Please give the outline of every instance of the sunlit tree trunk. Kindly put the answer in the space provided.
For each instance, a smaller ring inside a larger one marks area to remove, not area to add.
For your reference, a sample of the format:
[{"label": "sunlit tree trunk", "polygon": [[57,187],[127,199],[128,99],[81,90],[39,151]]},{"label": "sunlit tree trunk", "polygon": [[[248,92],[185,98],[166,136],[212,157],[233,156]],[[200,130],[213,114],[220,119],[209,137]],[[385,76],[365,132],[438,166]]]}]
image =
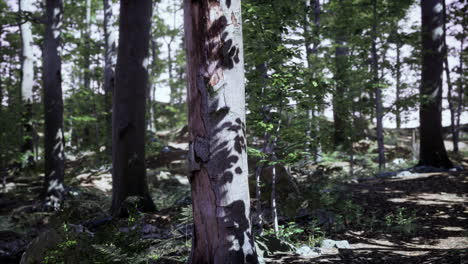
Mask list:
[{"label": "sunlit tree trunk", "polygon": [[104,70],[104,85],[103,87],[105,95],[105,108],[106,132],[105,143],[106,151],[111,158],[112,153],[111,151],[112,141],[112,95],[114,90],[115,82],[115,72],[114,72],[116,60],[116,40],[115,35],[111,27],[113,14],[112,13],[112,6],[109,0],[103,0],[104,12],[104,35],[105,39]]},{"label": "sunlit tree trunk", "polygon": [[139,205],[141,211],[155,211],[155,206],[149,194],[146,176],[145,151],[145,110],[148,81],[147,69],[152,8],[152,0],[120,0],[120,13],[119,34],[118,55],[116,69],[116,78],[113,102],[113,144],[112,148],[113,160],[113,183],[111,213],[115,215],[123,215],[127,213],[122,206],[122,202],[128,197],[135,196],[140,198]]},{"label": "sunlit tree trunk", "polygon": [[382,96],[382,92],[379,83],[378,69],[377,44],[377,24],[378,20],[377,15],[377,4],[376,0],[373,0],[373,14],[372,37],[372,63],[373,79],[373,83],[375,91],[375,97],[376,117],[377,135],[378,153],[379,169],[381,170],[385,168],[384,142],[383,127],[383,117]]},{"label": "sunlit tree trunk", "polygon": [[442,89],[442,81],[444,49],[443,36],[443,7],[442,0],[427,0],[421,1],[422,15],[422,74],[420,90],[420,98],[421,102],[420,111],[420,154],[419,165],[449,168],[453,165],[447,155],[443,140],[441,123],[442,119],[441,111]]},{"label": "sunlit tree trunk", "polygon": [[218,1],[204,0],[184,0],[185,38],[187,51],[188,93],[190,144],[189,156],[190,170],[189,180],[191,185],[194,221],[194,230],[191,255],[188,263],[210,263],[237,264],[258,262],[255,250],[250,219],[250,204],[245,131],[245,103],[241,7],[241,0],[222,0]]},{"label": "sunlit tree trunk", "polygon": [[[21,71],[22,75],[21,86],[21,93],[23,104],[22,120],[23,126],[23,134],[22,132],[23,143],[20,151],[26,156],[28,166],[34,166],[34,149],[33,136],[32,113],[33,95],[34,73],[33,39],[31,22],[27,21],[20,25],[22,44],[22,58],[21,56],[22,64]],[[32,12],[33,6],[33,2],[30,0],[19,0],[19,12]]]},{"label": "sunlit tree trunk", "polygon": [[59,54],[60,40],[60,33],[62,20],[63,6],[62,0],[46,0],[46,21],[44,41],[43,60],[43,72],[45,124],[44,146],[45,148],[45,183],[44,190],[46,205],[56,208],[58,207],[63,197],[64,188],[63,184],[64,174],[64,149],[63,126],[63,104],[62,91],[61,68],[61,59]]}]

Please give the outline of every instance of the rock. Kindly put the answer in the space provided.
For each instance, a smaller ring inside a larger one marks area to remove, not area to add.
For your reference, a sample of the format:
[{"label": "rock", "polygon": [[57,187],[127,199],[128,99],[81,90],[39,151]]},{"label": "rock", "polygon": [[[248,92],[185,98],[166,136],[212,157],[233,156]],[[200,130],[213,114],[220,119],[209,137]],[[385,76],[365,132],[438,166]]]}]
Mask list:
[{"label": "rock", "polygon": [[348,241],[346,240],[337,241],[329,239],[326,239],[322,241],[322,243],[321,247],[325,249],[335,248],[342,249],[350,249],[351,247]]},{"label": "rock", "polygon": [[346,240],[342,240],[340,241],[336,241],[335,246],[336,248],[341,249],[350,249],[351,247],[348,241]]},{"label": "rock", "polygon": [[309,246],[303,245],[295,251],[295,253],[303,257],[316,257],[320,255],[321,250],[318,248],[310,248]]},{"label": "rock", "polygon": [[0,231],[0,263],[18,263],[21,257],[22,252],[25,250],[26,242],[21,235],[15,232],[9,231]]},{"label": "rock", "polygon": [[403,171],[398,173],[397,173],[396,177],[409,177],[413,175],[414,174],[409,171]]},{"label": "rock", "polygon": [[322,241],[321,248],[327,249],[332,248],[336,245],[336,241],[330,239],[326,239]]},{"label": "rock", "polygon": [[406,163],[404,159],[398,158],[396,160],[395,158],[392,162],[392,164],[397,165],[402,165]]}]

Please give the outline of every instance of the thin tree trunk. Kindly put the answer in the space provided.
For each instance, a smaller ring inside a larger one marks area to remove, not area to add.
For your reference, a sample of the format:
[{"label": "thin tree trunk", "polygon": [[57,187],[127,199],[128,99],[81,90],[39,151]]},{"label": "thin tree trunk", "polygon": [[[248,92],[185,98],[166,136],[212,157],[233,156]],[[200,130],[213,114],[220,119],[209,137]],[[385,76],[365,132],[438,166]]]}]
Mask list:
[{"label": "thin tree trunk", "polygon": [[[34,154],[33,131],[32,118],[33,114],[32,110],[33,98],[34,72],[33,40],[33,39],[31,22],[27,21],[20,25],[20,27],[22,42],[22,54],[21,58],[22,62],[21,78],[22,76],[21,85],[21,93],[23,104],[22,118],[23,128],[22,134],[23,142],[21,148],[21,152],[26,156],[28,168],[34,166]],[[19,12],[32,12],[33,4],[31,0],[19,0]]]},{"label": "thin tree trunk", "polygon": [[140,198],[139,209],[143,211],[155,211],[155,206],[149,194],[146,176],[145,151],[145,110],[148,78],[147,69],[152,7],[152,0],[141,0],[137,1],[127,0],[120,0],[120,9],[119,38],[115,87],[113,101],[113,185],[111,213],[115,215],[126,215],[126,211],[122,204],[128,196],[136,196]]},{"label": "thin tree trunk", "polygon": [[447,30],[446,26],[447,20],[447,15],[446,2],[447,1],[443,0],[443,14],[444,18],[443,29],[444,53],[444,67],[446,76],[446,80],[448,89],[447,94],[447,99],[449,107],[450,117],[450,128],[452,136],[453,147],[453,151],[456,152],[458,151],[458,144],[457,140],[456,135],[455,107],[453,101],[453,87],[451,79],[450,70],[448,59],[449,53],[449,48],[446,41],[447,35]]},{"label": "thin tree trunk", "polygon": [[275,164],[273,165],[272,174],[272,186],[271,199],[272,215],[272,219],[274,230],[276,235],[278,235],[279,229],[278,222],[278,218],[276,198],[276,164],[277,158],[275,150],[279,138],[282,121],[282,114],[283,108],[282,95],[280,95],[281,100],[280,105],[280,107],[278,113],[279,117],[276,131],[275,136],[271,145],[267,151],[271,159]]},{"label": "thin tree trunk", "polygon": [[378,156],[379,166],[379,170],[385,169],[385,156],[383,128],[383,115],[382,98],[382,94],[379,82],[378,69],[378,63],[376,43],[377,41],[377,22],[378,24],[377,15],[377,4],[376,0],[373,0],[373,14],[372,37],[372,63],[373,77],[373,81],[375,92],[375,98],[377,130]]},{"label": "thin tree trunk", "polygon": [[401,127],[401,112],[400,101],[401,103],[400,95],[402,91],[401,86],[401,45],[399,36],[397,30],[396,32],[397,36],[396,51],[396,78],[395,76],[396,82],[396,103],[395,101],[396,109],[396,122],[397,134],[399,135]]},{"label": "thin tree trunk", "polygon": [[57,208],[63,198],[64,188],[63,184],[64,174],[64,149],[63,126],[63,105],[62,92],[61,69],[61,59],[58,51],[60,44],[60,28],[63,10],[63,4],[62,0],[46,0],[46,14],[47,20],[45,30],[43,60],[44,107],[45,113],[45,141],[44,145],[45,149],[45,179],[44,190],[46,206]]},{"label": "thin tree trunk", "polygon": [[[464,43],[465,39],[463,37],[460,41],[460,45],[459,66],[459,76],[460,74],[458,85],[458,98],[456,116],[456,121],[454,139],[454,153],[458,153],[459,149],[458,148],[460,128],[460,123],[462,112],[462,110],[464,106],[464,97],[465,93],[464,84],[465,77],[464,72],[464,64],[463,57],[464,47]],[[466,28],[463,28],[463,34],[461,35],[465,36]]]},{"label": "thin tree trunk", "polygon": [[239,264],[246,263],[258,263],[251,229],[247,158],[245,132],[245,103],[243,53],[240,0],[223,0],[219,1],[203,0],[198,1],[184,0],[185,39],[187,50],[189,126],[190,136],[190,152],[189,159],[194,221],[194,231],[191,254],[189,263]]},{"label": "thin tree trunk", "polygon": [[111,28],[113,15],[112,12],[112,6],[109,0],[103,0],[104,12],[104,28],[105,46],[104,63],[105,61],[104,70],[104,87],[103,87],[105,95],[105,109],[106,131],[106,138],[105,142],[106,152],[111,160],[112,154],[112,137],[109,135],[112,135],[112,97],[114,89],[115,83],[115,72],[114,72],[116,60],[116,42],[115,35]]},{"label": "thin tree trunk", "polygon": [[426,0],[421,2],[422,14],[422,74],[420,90],[421,103],[420,110],[420,156],[419,165],[438,167],[451,168],[452,164],[447,155],[443,140],[441,121],[442,121],[441,109],[442,93],[443,53],[443,7],[442,0]]},{"label": "thin tree trunk", "polygon": [[84,73],[83,77],[84,83],[84,87],[87,91],[90,90],[91,79],[90,74],[90,46],[91,38],[90,34],[91,26],[91,0],[86,0],[85,12],[85,16],[84,49],[84,55],[83,53],[84,61]]}]

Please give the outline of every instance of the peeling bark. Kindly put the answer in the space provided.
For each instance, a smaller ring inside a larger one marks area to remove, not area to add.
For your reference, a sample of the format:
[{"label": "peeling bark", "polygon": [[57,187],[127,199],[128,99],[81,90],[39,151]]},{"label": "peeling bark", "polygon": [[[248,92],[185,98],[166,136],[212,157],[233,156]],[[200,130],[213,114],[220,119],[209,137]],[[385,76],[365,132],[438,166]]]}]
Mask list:
[{"label": "peeling bark", "polygon": [[190,145],[190,172],[189,179],[191,183],[194,221],[194,232],[191,257],[189,263],[219,263],[227,264],[258,263],[251,230],[250,213],[250,201],[248,185],[248,174],[245,131],[245,103],[243,55],[240,0],[231,1],[199,0],[184,0],[185,37],[187,52],[188,94]]}]

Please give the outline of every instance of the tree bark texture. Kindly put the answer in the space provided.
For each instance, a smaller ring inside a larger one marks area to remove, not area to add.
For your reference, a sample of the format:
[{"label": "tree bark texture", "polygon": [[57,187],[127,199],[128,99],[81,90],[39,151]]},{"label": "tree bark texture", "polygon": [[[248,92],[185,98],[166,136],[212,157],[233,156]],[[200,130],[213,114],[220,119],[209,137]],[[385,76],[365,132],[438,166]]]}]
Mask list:
[{"label": "tree bark texture", "polygon": [[152,0],[141,0],[137,1],[127,0],[120,0],[120,13],[118,55],[116,69],[116,78],[113,102],[113,144],[112,148],[113,170],[113,187],[111,211],[113,215],[124,215],[128,212],[121,206],[127,197],[135,196],[140,198],[139,209],[143,211],[155,211],[155,206],[149,194],[146,176],[145,151],[145,110],[148,79],[147,69],[152,8]]},{"label": "tree bark texture", "polygon": [[64,173],[64,149],[63,126],[63,105],[62,90],[61,67],[61,59],[59,54],[61,22],[63,10],[63,0],[46,0],[46,21],[43,56],[43,72],[45,124],[45,140],[44,144],[45,150],[45,181],[44,190],[46,205],[56,208],[58,207],[64,191],[63,183]]},{"label": "tree bark texture", "polygon": [[107,133],[105,145],[106,147],[106,151],[111,158],[112,155],[111,149],[112,147],[112,137],[109,135],[112,135],[112,95],[114,90],[115,82],[115,77],[116,51],[116,40],[115,35],[111,28],[113,15],[112,12],[112,7],[109,0],[103,0],[104,12],[104,28],[105,46],[104,63],[105,61],[104,70],[104,82],[103,87],[105,95],[105,109],[106,131]]},{"label": "tree bark texture", "polygon": [[184,0],[185,37],[187,52],[189,122],[190,139],[189,158],[194,221],[194,230],[191,255],[189,263],[217,263],[229,264],[258,263],[251,230],[249,189],[245,131],[245,102],[241,8],[241,0]]},{"label": "tree bark texture", "polygon": [[443,7],[442,0],[426,0],[421,2],[422,14],[422,76],[420,90],[420,98],[421,102],[420,111],[420,154],[419,165],[431,166],[438,167],[451,168],[452,164],[447,155],[443,140],[441,124],[442,118],[441,114],[443,61],[444,57],[443,28]]},{"label": "tree bark texture", "polygon": [[[33,40],[32,29],[31,22],[27,21],[20,25],[22,44],[22,58],[21,56],[22,63],[21,78],[22,76],[21,85],[21,94],[23,103],[22,116],[23,129],[22,133],[23,143],[21,147],[21,152],[27,155],[27,160],[28,166],[33,166],[34,162],[34,155],[33,132],[32,118],[33,114],[32,110],[33,98],[34,72]],[[19,12],[33,12],[33,2],[30,0],[19,0]]]}]

